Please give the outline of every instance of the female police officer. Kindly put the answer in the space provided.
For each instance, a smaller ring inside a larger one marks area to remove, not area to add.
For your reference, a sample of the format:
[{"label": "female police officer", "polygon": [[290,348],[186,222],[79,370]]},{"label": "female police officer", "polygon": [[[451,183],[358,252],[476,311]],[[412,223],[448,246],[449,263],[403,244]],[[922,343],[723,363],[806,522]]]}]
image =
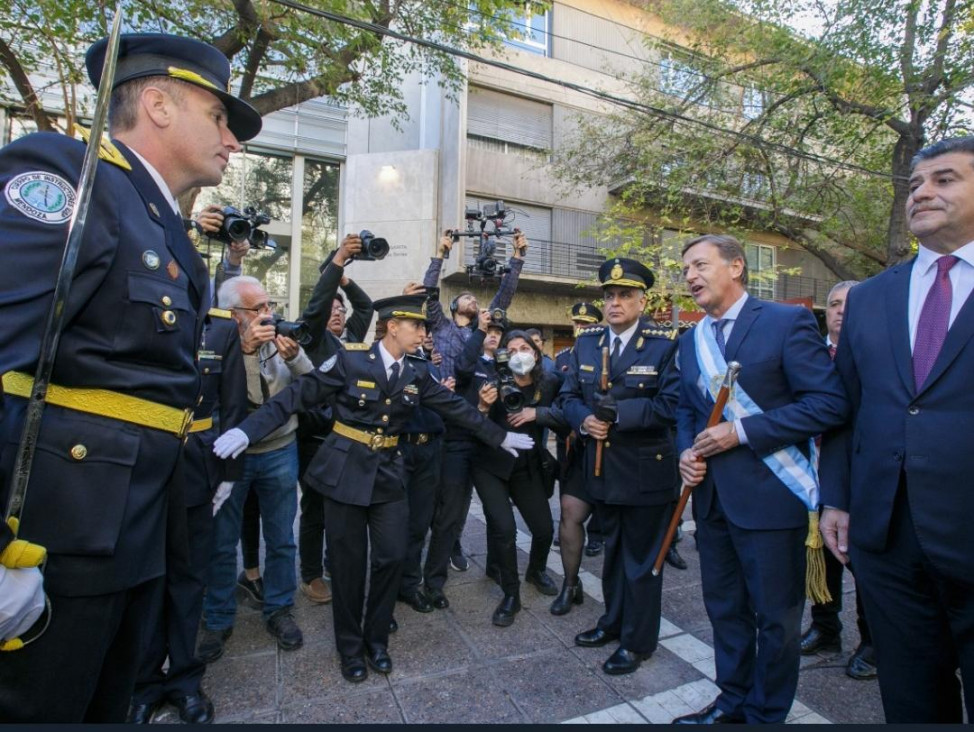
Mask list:
[{"label": "female police officer", "polygon": [[[435,381],[423,360],[408,356],[419,348],[426,333],[426,295],[390,297],[373,303],[380,321],[386,321],[385,337],[371,346],[349,344],[315,371],[302,377],[214,444],[214,451],[221,457],[234,456],[287,420],[290,415],[331,400],[337,422],[310,465],[303,481],[324,496],[327,550],[332,560],[333,607],[336,639],[343,677],[356,683],[367,677],[366,661],[376,672],[389,673],[393,667],[387,651],[389,629],[407,547],[408,503],[404,488],[404,462],[397,448],[399,434],[419,404],[435,411],[449,423],[469,429],[487,444],[513,452],[533,446],[529,436],[509,433],[482,417],[474,407]],[[369,595],[363,618],[367,565],[367,541],[371,545]]]}]

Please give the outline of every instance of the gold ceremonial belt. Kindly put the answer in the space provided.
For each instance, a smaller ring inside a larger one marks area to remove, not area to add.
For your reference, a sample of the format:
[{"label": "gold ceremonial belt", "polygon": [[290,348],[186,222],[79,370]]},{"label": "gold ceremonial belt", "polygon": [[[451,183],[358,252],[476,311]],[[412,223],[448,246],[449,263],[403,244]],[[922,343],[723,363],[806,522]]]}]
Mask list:
[{"label": "gold ceremonial belt", "polygon": [[[181,438],[187,434],[192,423],[193,409],[180,409],[105,389],[65,387],[50,383],[47,392],[45,403],[85,413],[123,421],[171,433]],[[2,385],[5,393],[29,399],[34,380],[32,376],[17,372],[7,372],[2,375]]]},{"label": "gold ceremonial belt", "polygon": [[333,428],[334,432],[347,438],[369,446],[374,451],[397,446],[399,440],[399,436],[388,436],[356,429],[336,421]]},{"label": "gold ceremonial belt", "polygon": [[188,430],[188,433],[193,433],[205,431],[213,427],[213,421],[212,416],[198,420],[194,419],[191,424]]}]

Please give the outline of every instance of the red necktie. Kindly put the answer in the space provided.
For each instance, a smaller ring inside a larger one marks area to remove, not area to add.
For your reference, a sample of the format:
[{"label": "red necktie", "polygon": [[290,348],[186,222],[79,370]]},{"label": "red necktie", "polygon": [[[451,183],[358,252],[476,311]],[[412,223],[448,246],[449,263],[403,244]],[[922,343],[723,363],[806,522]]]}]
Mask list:
[{"label": "red necktie", "polygon": [[835,358],[837,349],[835,345],[831,344],[829,344],[828,349],[830,357],[833,361]]},{"label": "red necktie", "polygon": [[960,260],[952,254],[938,258],[936,278],[925,300],[918,320],[913,355],[915,385],[918,391],[926,380],[938,356],[946,337],[952,301],[952,287],[948,272]]}]

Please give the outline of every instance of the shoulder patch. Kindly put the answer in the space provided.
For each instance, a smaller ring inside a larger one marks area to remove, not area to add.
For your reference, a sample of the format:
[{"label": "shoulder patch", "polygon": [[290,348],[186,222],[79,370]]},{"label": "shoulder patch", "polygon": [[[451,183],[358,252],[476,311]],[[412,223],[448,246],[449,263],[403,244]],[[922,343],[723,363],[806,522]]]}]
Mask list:
[{"label": "shoulder patch", "polygon": [[9,180],[3,192],[8,203],[26,217],[46,224],[57,225],[67,223],[73,213],[76,201],[76,193],[74,187],[61,176],[45,171],[23,172]]},{"label": "shoulder patch", "polygon": [[366,351],[370,349],[370,345],[363,343],[353,343],[349,342],[344,344],[344,348],[349,351]]},{"label": "shoulder patch", "polygon": [[[99,157],[100,159],[113,164],[127,171],[131,171],[132,167],[122,154],[120,150],[112,143],[106,133],[102,138],[99,150]],[[90,139],[90,132],[91,131],[76,123],[74,127],[75,131],[80,135],[83,141],[87,144]]]},{"label": "shoulder patch", "polygon": [[322,363],[318,370],[324,373],[328,372],[333,368],[337,361],[337,353],[326,360]]},{"label": "shoulder patch", "polygon": [[597,335],[597,334],[601,334],[605,331],[605,326],[599,325],[580,329],[577,334],[577,337]]},{"label": "shoulder patch", "polygon": [[654,337],[672,340],[676,339],[679,334],[677,329],[670,329],[659,327],[650,327],[642,329],[641,334],[646,337]]},{"label": "shoulder patch", "polygon": [[210,308],[208,314],[212,317],[222,318],[227,319],[232,319],[232,314],[230,310],[228,310],[217,308]]}]

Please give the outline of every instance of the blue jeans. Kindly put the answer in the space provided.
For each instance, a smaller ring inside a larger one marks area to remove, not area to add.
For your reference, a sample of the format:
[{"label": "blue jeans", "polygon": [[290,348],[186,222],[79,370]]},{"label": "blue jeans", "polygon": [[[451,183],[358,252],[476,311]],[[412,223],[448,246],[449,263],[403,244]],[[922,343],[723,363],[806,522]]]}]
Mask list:
[{"label": "blue jeans", "polygon": [[292,606],[296,584],[295,566],[296,546],[292,530],[297,508],[297,483],[298,465],[296,442],[285,447],[266,453],[245,455],[243,478],[235,484],[231,493],[216,515],[214,522],[214,546],[207,578],[207,590],[204,602],[205,627],[215,630],[229,629],[234,625],[237,557],[236,545],[240,537],[243,506],[249,491],[253,489],[258,495],[265,547],[263,616],[265,620],[278,610]]}]

